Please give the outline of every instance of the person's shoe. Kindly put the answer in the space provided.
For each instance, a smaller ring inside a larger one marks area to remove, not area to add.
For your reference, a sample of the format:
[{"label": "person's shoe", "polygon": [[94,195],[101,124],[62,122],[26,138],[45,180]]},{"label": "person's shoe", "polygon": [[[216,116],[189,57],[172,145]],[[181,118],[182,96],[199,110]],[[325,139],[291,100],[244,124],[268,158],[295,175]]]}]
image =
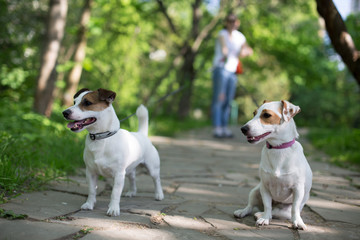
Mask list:
[{"label": "person's shoe", "polygon": [[224,138],[233,138],[234,136],[234,135],[230,129],[226,127],[223,128],[223,133],[222,134]]},{"label": "person's shoe", "polygon": [[213,133],[213,137],[216,138],[222,138],[224,137],[222,128],[220,127],[216,127],[215,129],[214,127]]}]

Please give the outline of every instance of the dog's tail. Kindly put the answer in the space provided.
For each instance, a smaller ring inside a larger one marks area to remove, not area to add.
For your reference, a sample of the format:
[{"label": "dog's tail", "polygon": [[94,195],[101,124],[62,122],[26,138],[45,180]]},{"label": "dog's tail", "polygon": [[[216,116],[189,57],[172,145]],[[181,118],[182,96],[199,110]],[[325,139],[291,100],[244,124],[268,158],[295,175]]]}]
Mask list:
[{"label": "dog's tail", "polygon": [[138,128],[138,132],[139,132],[145,135],[146,137],[148,134],[148,112],[147,108],[143,105],[141,104],[137,109],[136,114],[138,118],[139,124]]}]

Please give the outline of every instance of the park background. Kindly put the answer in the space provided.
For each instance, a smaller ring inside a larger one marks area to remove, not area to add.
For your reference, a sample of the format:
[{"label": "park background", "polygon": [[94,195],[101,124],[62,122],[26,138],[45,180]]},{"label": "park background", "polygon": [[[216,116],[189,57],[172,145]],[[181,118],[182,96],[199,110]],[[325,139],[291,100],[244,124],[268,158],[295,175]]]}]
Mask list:
[{"label": "park background", "polygon": [[[359,1],[343,0],[353,7],[342,19],[335,19],[338,26],[345,28],[355,45],[354,65],[349,64],[345,56],[339,55],[332,35],[326,32],[326,22],[320,17],[333,4],[331,0],[245,0],[229,1],[193,0],[175,1],[86,0],[78,1],[56,0],[0,0],[0,189],[0,202],[5,202],[22,192],[41,188],[48,181],[74,173],[75,169],[83,166],[82,155],[85,133],[75,134],[69,131],[61,113],[66,107],[72,104],[74,92],[84,87],[94,90],[100,88],[111,89],[118,94],[113,104],[120,119],[134,113],[139,104],[145,104],[150,110],[150,135],[172,135],[194,128],[212,125],[209,118],[212,90],[211,71],[214,46],[217,33],[222,27],[224,17],[231,11],[238,15],[241,22],[240,31],[244,33],[250,46],[255,50],[253,56],[243,59],[244,73],[239,77],[235,103],[237,116],[234,124],[241,125],[251,118],[253,112],[263,100],[277,100],[286,99],[301,107],[302,111],[296,118],[297,126],[308,129],[307,136],[316,147],[326,152],[330,161],[345,167],[358,169],[360,160],[360,130],[359,65],[360,31]],[[137,130],[137,118],[133,117],[121,123],[122,129]],[[162,97],[181,88],[180,91],[160,102],[156,101]]]}]

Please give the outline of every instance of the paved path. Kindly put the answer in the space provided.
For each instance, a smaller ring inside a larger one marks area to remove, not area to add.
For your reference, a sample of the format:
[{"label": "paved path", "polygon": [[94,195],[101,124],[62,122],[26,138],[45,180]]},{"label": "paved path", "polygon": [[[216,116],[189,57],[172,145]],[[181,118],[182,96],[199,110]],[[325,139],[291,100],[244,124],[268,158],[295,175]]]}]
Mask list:
[{"label": "paved path", "polygon": [[307,231],[293,230],[289,221],[273,220],[270,226],[257,228],[253,217],[249,216],[243,219],[234,219],[233,211],[246,205],[249,191],[258,183],[258,168],[261,145],[249,145],[240,134],[239,129],[235,128],[236,138],[232,140],[215,140],[211,138],[211,130],[205,129],[188,132],[176,138],[152,137],[152,141],[158,148],[162,162],[161,173],[165,197],[164,201],[154,201],[152,180],[141,167],[138,172],[138,196],[131,198],[121,198],[121,217],[106,217],[107,206],[111,189],[106,182],[100,181],[98,191],[98,200],[94,211],[80,211],[79,208],[86,198],[86,186],[83,170],[69,182],[54,182],[47,191],[24,194],[0,207],[18,214],[25,214],[29,217],[24,220],[14,220],[0,219],[0,239],[82,239],[86,240],[101,239],[162,239],[166,240],[179,239],[216,239],[221,240],[244,239],[275,239],[279,240],[300,239],[360,239],[360,173],[339,168],[322,162],[323,155],[315,152],[307,143],[303,142],[314,175],[312,193],[309,201],[302,212],[303,218],[308,227]]}]

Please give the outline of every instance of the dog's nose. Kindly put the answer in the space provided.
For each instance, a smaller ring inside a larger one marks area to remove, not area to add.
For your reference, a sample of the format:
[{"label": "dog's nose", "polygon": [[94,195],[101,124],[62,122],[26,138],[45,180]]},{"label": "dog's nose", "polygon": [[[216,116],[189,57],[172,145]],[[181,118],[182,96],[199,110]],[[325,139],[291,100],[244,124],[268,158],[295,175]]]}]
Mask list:
[{"label": "dog's nose", "polygon": [[241,130],[244,135],[246,135],[249,130],[249,128],[246,124],[245,126],[241,127]]},{"label": "dog's nose", "polygon": [[68,109],[68,110],[63,111],[62,113],[65,118],[68,119],[69,115],[71,114],[71,110]]}]

